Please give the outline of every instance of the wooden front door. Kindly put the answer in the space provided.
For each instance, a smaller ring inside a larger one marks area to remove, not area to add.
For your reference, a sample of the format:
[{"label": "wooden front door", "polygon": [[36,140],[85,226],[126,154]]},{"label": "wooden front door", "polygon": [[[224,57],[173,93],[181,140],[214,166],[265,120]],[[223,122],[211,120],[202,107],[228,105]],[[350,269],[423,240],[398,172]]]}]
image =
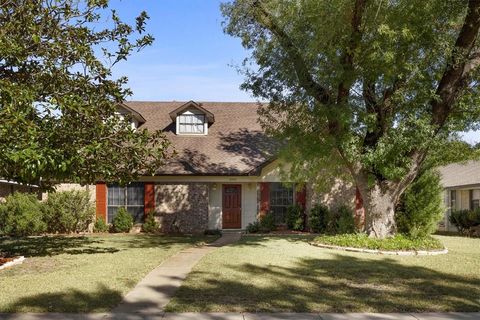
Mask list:
[{"label": "wooden front door", "polygon": [[235,184],[224,184],[222,194],[222,229],[241,229],[241,185]]}]

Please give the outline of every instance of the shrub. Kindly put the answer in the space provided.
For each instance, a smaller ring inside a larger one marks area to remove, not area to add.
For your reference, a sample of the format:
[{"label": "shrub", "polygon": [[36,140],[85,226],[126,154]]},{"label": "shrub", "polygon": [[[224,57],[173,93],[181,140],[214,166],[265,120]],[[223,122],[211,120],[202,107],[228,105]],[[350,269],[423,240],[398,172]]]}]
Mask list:
[{"label": "shrub", "polygon": [[287,215],[286,220],[288,229],[293,230],[295,230],[299,231],[304,229],[304,223],[303,212],[302,208],[298,205],[292,205],[287,208]]},{"label": "shrub", "polygon": [[324,205],[320,204],[316,204],[310,211],[309,219],[308,220],[311,231],[317,233],[325,233],[327,230],[328,221],[330,214],[330,210]]},{"label": "shrub", "polygon": [[155,216],[154,212],[149,212],[146,217],[144,224],[143,223],[142,228],[143,232],[150,233],[157,233],[159,230],[159,223],[155,220]]},{"label": "shrub", "polygon": [[108,232],[109,228],[105,221],[102,217],[98,217],[95,222],[93,231],[97,233],[103,233]]},{"label": "shrub", "polygon": [[53,233],[64,233],[83,232],[88,231],[88,227],[94,221],[95,210],[90,198],[90,194],[86,191],[80,191],[76,190],[72,191],[58,192],[49,194],[44,206],[45,216],[45,220],[48,226],[48,232]]},{"label": "shrub", "polygon": [[354,233],[355,229],[355,223],[352,209],[347,206],[344,205],[339,207],[334,221],[332,221],[332,224],[336,226],[335,227],[334,233],[339,234],[345,234]]},{"label": "shrub", "polygon": [[128,212],[125,208],[121,207],[113,219],[112,224],[112,228],[113,232],[120,233],[125,232],[129,232],[133,226],[133,218]]},{"label": "shrub", "polygon": [[258,220],[248,224],[246,228],[246,232],[249,233],[258,233],[260,230],[260,223]]},{"label": "shrub", "polygon": [[[204,233],[205,235],[220,236],[222,235],[222,231],[218,229],[208,229],[204,231]],[[248,229],[248,226],[247,227]]]},{"label": "shrub", "polygon": [[436,231],[438,227],[438,223],[442,219],[444,212],[444,208],[442,202],[442,188],[440,184],[440,177],[438,173],[432,170],[428,170],[421,174],[416,179],[407,189],[402,196],[397,206],[395,215],[398,231],[410,237],[424,237]]},{"label": "shrub", "polygon": [[273,231],[275,228],[275,223],[273,214],[269,213],[260,218],[259,221],[259,231],[267,233]]},{"label": "shrub", "polygon": [[0,235],[21,236],[38,235],[47,232],[47,225],[44,220],[42,205],[35,195],[22,193],[15,193],[6,197],[6,201],[0,204]]},{"label": "shrub", "polygon": [[452,211],[449,218],[450,222],[456,226],[460,233],[464,234],[468,234],[471,228],[480,225],[480,209],[475,210],[464,210]]}]

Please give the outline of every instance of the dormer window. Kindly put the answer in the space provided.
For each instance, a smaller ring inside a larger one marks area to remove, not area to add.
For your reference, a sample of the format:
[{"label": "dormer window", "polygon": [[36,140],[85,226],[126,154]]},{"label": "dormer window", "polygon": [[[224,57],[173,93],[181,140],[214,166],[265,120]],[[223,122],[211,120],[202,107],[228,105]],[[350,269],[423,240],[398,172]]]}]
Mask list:
[{"label": "dormer window", "polygon": [[177,122],[178,126],[177,130],[178,134],[205,134],[207,130],[205,118],[205,114],[195,114],[189,111],[184,113],[177,116]]},{"label": "dormer window", "polygon": [[189,101],[176,109],[171,111],[169,114],[171,118],[175,123],[176,130],[176,134],[181,135],[208,135],[208,126],[214,123],[214,115],[209,111],[202,107],[202,105],[193,101]]}]

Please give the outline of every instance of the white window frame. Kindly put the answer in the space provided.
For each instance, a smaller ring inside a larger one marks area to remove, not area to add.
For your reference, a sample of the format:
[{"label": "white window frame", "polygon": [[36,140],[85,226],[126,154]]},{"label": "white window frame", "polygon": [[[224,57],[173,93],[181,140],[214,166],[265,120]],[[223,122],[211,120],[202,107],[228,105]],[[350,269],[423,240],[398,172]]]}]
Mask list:
[{"label": "white window frame", "polygon": [[[203,113],[196,112],[189,110],[177,115],[176,120],[176,134],[179,135],[193,135],[198,136],[207,135],[208,133],[208,123],[206,115]],[[186,133],[180,132],[180,117],[183,116],[202,116],[203,118],[203,132],[199,133],[190,132]]]}]

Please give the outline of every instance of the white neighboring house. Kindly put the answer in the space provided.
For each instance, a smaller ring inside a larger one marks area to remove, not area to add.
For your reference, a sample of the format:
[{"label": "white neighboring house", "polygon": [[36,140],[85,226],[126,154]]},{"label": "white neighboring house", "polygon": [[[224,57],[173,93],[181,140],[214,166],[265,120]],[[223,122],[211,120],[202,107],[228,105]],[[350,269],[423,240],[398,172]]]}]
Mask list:
[{"label": "white neighboring house", "polygon": [[445,215],[443,221],[440,223],[439,230],[444,231],[457,231],[456,227],[450,223],[449,216],[452,211],[468,209],[476,209],[480,207],[480,161],[469,161],[467,162],[455,163],[440,167],[438,169],[441,175],[441,183],[444,189],[444,201],[446,209]]}]

